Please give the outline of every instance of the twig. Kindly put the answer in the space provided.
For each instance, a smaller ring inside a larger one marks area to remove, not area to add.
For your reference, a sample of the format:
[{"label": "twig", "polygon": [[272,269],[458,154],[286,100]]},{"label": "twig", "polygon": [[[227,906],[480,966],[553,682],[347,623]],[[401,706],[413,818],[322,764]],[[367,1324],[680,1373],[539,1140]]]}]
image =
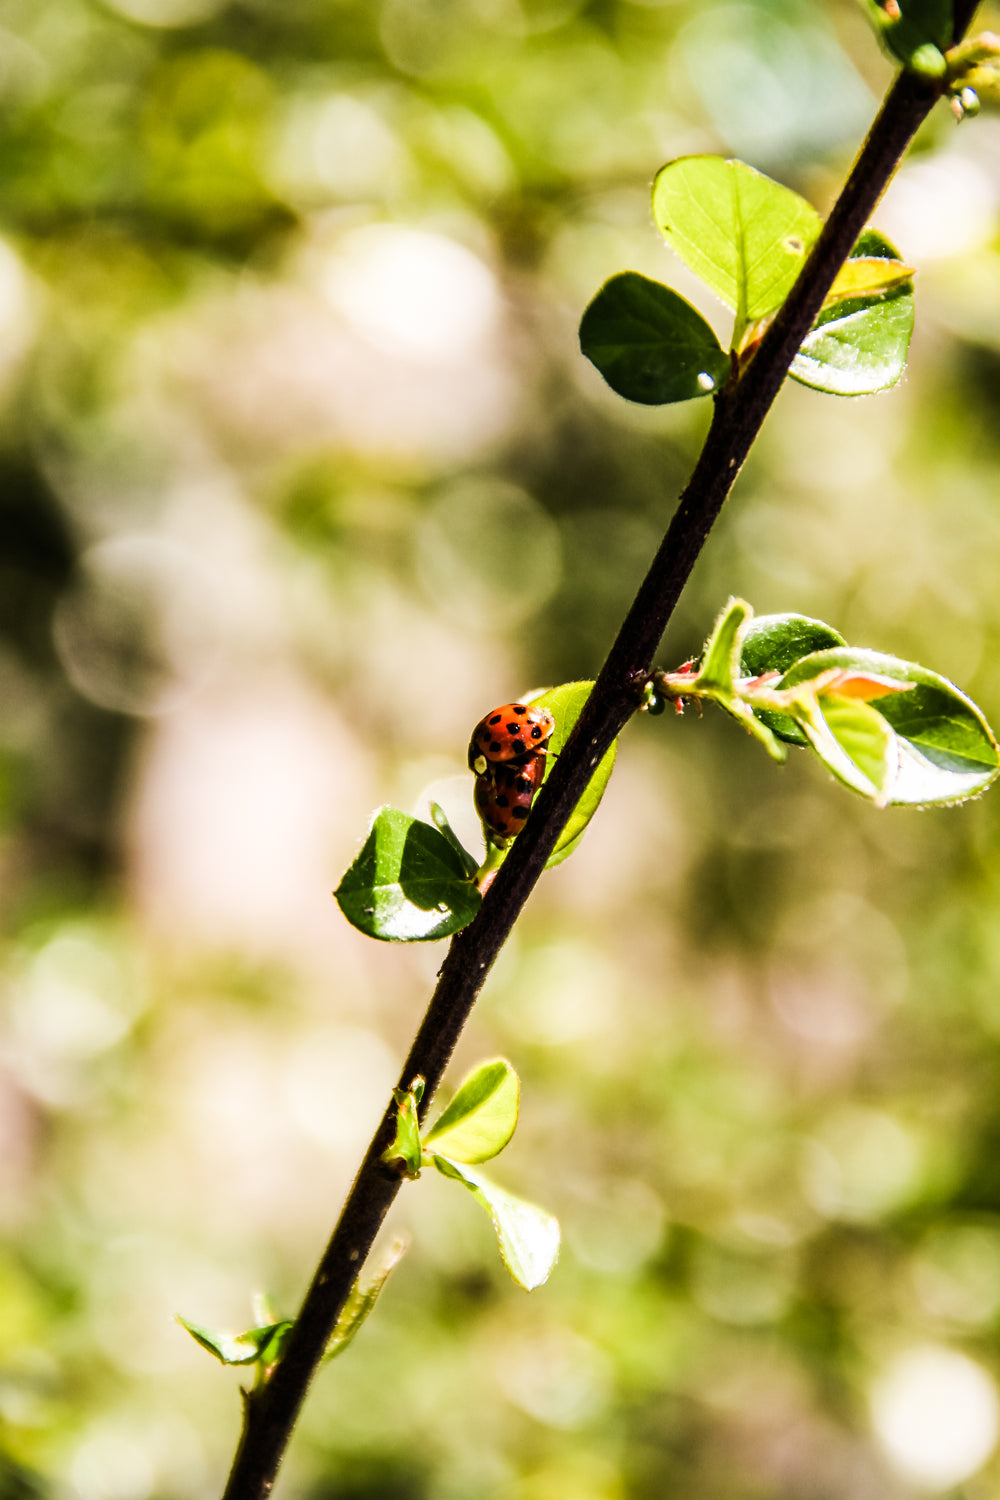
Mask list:
[{"label": "twig", "polygon": [[[625,619],[578,722],[474,921],[452,940],[434,995],[399,1077],[403,1088],[419,1073],[427,1081],[421,1112],[429,1106],[481,987],[599,761],[638,706],[659,643],[681,591],[802,342],[840,268],[888,184],[905,149],[941,93],[943,84],[904,72],[895,81],[801,275],[740,380],[719,393],[706,443],[656,556]],[[245,1397],[244,1427],[223,1500],[263,1500],[270,1492],[293,1427],[336,1320],[401,1183],[379,1160],[393,1135],[395,1106],[390,1103],[365,1157],[305,1299],[279,1364],[265,1385]],[[956,0],[956,41],[963,35],[975,8],[975,0]]]}]

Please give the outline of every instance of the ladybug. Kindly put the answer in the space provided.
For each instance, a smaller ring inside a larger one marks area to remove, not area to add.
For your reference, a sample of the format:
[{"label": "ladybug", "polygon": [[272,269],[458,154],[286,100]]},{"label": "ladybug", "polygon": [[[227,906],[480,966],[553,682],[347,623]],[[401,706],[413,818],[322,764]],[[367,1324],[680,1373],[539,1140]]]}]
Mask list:
[{"label": "ladybug", "polygon": [[551,713],[544,708],[515,703],[503,705],[484,717],[473,731],[468,758],[469,769],[481,777],[489,767],[534,756],[548,754],[544,747],[555,729],[555,721]]},{"label": "ladybug", "polygon": [[545,755],[535,752],[520,760],[501,761],[489,766],[485,772],[477,775],[474,788],[474,800],[477,811],[488,834],[500,839],[508,839],[516,835],[524,825],[536,794],[543,781],[545,769]]}]

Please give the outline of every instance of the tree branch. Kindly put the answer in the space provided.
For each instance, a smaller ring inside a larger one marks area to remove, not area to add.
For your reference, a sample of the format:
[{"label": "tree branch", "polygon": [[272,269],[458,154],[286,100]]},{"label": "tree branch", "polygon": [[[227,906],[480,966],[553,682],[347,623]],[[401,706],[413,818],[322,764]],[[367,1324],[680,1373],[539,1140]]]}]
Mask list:
[{"label": "tree branch", "polygon": [[[910,140],[942,92],[943,84],[902,72],[893,85],[828,220],[796,284],[740,379],[719,393],[705,445],[659,549],[627,615],[578,722],[474,921],[452,940],[430,1005],[399,1077],[403,1088],[419,1073],[427,1082],[421,1112],[428,1108],[482,985],[599,761],[638,706],[659,643],[683,587],[798,350],[840,268],[871,215]],[[395,1105],[390,1103],[368,1150],[289,1337],[283,1357],[266,1384],[246,1397],[244,1428],[223,1500],[260,1500],[269,1494],[297,1415],[341,1309],[401,1183],[379,1160],[394,1134]],[[963,34],[975,7],[974,0],[956,0],[956,40]]]}]

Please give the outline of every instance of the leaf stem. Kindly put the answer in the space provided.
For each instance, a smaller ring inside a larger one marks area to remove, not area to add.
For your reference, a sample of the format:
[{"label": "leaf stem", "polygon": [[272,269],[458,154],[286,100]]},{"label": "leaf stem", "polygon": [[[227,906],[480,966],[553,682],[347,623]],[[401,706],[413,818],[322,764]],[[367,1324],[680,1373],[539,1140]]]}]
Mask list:
[{"label": "leaf stem", "polygon": [[[658,551],[626,617],[573,732],[472,923],[452,939],[433,997],[400,1074],[400,1088],[419,1073],[427,1082],[420,1112],[423,1119],[481,987],[593,772],[610,745],[638,707],[659,643],[681,592],[800,346],[837,274],[891,178],[906,147],[944,89],[944,82],[903,72],[895,80],[817,242],[792,291],[739,378],[719,392],[706,442]],[[264,1386],[245,1395],[243,1430],[223,1500],[260,1500],[269,1494],[298,1414],[336,1322],[401,1182],[380,1159],[395,1132],[396,1104],[390,1101],[363,1161],[276,1368]],[[975,8],[975,0],[955,0],[956,40],[961,39]]]}]

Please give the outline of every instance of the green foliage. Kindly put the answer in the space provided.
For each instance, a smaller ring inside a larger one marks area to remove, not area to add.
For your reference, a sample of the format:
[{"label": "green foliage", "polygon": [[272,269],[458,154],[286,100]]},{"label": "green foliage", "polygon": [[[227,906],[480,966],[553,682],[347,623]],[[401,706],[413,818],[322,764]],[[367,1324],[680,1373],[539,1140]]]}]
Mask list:
[{"label": "green foliage", "polygon": [[200,1346],[208,1351],[223,1364],[242,1366],[256,1365],[263,1370],[273,1365],[278,1359],[293,1324],[288,1319],[257,1326],[238,1334],[213,1331],[191,1323],[178,1315],[177,1320]]},{"label": "green foliage", "polygon": [[[873,394],[894,385],[903,374],[914,324],[913,288],[907,271],[890,242],[876,231],[868,230],[859,238],[824,307],[791,364],[789,374],[803,384],[827,393],[844,396]],[[850,274],[858,262],[866,268],[863,277],[854,283]],[[878,267],[881,261],[892,268],[880,282]]]},{"label": "green foliage", "polygon": [[653,218],[669,245],[736,315],[732,346],[741,349],[747,329],[773,314],[783,303],[821,229],[821,217],[803,198],[743,163],[710,156],[683,157],[662,167],[653,184]]},{"label": "green foliage", "polygon": [[629,400],[654,405],[686,400],[712,393],[727,379],[731,363],[712,330],[698,312],[670,289],[635,272],[623,272],[609,280],[587,308],[580,325],[580,347],[615,391]]},{"label": "green foliage", "polygon": [[[615,741],[601,760],[565,826],[546,865],[547,869],[560,864],[578,848],[586,828],[600,803],[615,765],[617,746]],[[566,683],[530,698],[533,704],[547,708],[555,718],[556,726],[548,742],[551,753],[545,775],[550,774],[551,764],[565,745],[589,696],[593,683],[588,681]]]},{"label": "green foliage", "polygon": [[364,1277],[356,1280],[340,1313],[326,1347],[324,1359],[329,1361],[340,1356],[350,1346],[374,1307],[390,1275],[408,1248],[406,1240],[398,1238],[380,1258],[376,1252],[368,1261]]},{"label": "green foliage", "polygon": [[443,1154],[455,1161],[473,1164],[490,1160],[506,1146],[513,1135],[517,1123],[520,1087],[517,1075],[507,1060],[499,1059],[479,1066],[463,1083],[447,1107],[423,1138],[424,1148],[432,1146],[435,1154]]},{"label": "green foliage", "polygon": [[947,679],[919,665],[873,651],[837,647],[802,657],[778,682],[779,689],[791,689],[837,670],[905,686],[905,690],[874,698],[871,706],[892,732],[892,759],[882,791],[887,804],[923,806],[954,803],[979,795],[997,777],[1000,759],[995,735],[977,705]]},{"label": "green foliage", "polygon": [[369,936],[393,942],[429,941],[448,936],[468,924],[479,908],[481,896],[469,880],[467,862],[450,840],[435,828],[391,807],[383,807],[376,812],[365,844],[333,893],[347,921]]},{"label": "green foliage", "polygon": [[[656,177],[653,193],[654,216],[663,235],[685,262],[736,315],[731,342],[734,356],[750,350],[789,292],[822,226],[818,214],[802,197],[741,162],[694,155],[667,164]],[[643,404],[666,404],[714,393],[732,369],[711,328],[694,309],[667,288],[631,271],[610,279],[586,308],[580,327],[581,348],[617,393]],[[791,377],[822,392],[844,396],[871,394],[895,384],[904,370],[913,326],[912,270],[883,235],[869,229],[859,238],[790,368]]]},{"label": "green foliage", "polygon": [[[463,1082],[435,1123],[421,1137],[416,1114],[423,1091],[423,1080],[416,1080],[411,1090],[396,1090],[397,1119],[395,1140],[382,1156],[384,1161],[410,1179],[418,1179],[422,1166],[429,1160],[446,1179],[462,1182],[490,1216],[504,1263],[514,1279],[528,1291],[545,1281],[559,1252],[559,1225],[552,1215],[502,1189],[473,1166],[496,1157],[512,1139],[518,1121],[520,1085],[516,1072],[504,1058],[480,1064]],[[334,1351],[339,1353],[353,1335],[353,1322]]]},{"label": "green foliage", "polygon": [[733,599],[720,616],[696,673],[655,674],[654,687],[662,696],[713,700],[760,740],[775,760],[785,759],[785,744],[809,745],[838,780],[879,806],[957,803],[980,794],[1000,771],[1000,753],[993,733],[979,708],[952,683],[925,668],[880,653],[848,647],[836,631],[821,622],[795,615],[765,617],[754,625],[749,604]]},{"label": "green foliage", "polygon": [[443,1176],[462,1183],[490,1216],[503,1260],[512,1277],[526,1290],[534,1290],[548,1278],[558,1256],[560,1237],[558,1221],[549,1213],[535,1205],[512,1195],[468,1165],[435,1154],[434,1164]]},{"label": "green foliage", "polygon": [[418,1114],[419,1105],[423,1095],[425,1084],[423,1078],[419,1077],[412,1081],[409,1089],[394,1089],[393,1096],[396,1107],[396,1126],[394,1139],[383,1153],[382,1160],[402,1175],[415,1179],[419,1177],[422,1164],[422,1154]]}]

